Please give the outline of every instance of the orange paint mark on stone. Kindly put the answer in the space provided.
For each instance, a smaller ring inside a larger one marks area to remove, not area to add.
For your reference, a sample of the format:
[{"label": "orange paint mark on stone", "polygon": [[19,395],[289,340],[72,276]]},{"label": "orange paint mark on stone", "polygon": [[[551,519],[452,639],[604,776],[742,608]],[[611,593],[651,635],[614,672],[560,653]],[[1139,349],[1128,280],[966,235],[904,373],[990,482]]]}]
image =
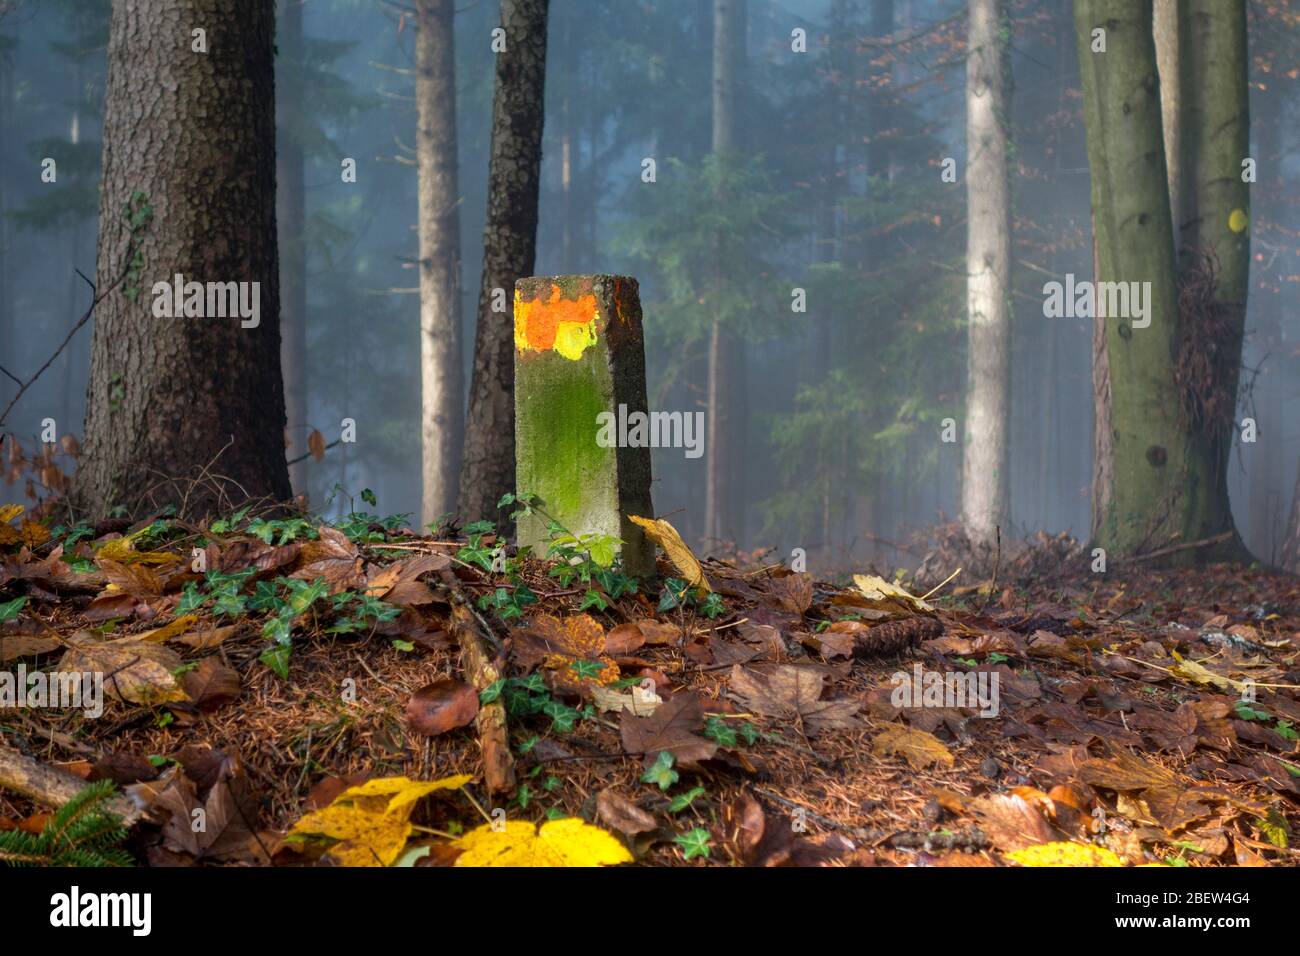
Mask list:
[{"label": "orange paint mark on stone", "polygon": [[595,295],[590,294],[580,295],[575,299],[565,299],[559,286],[552,283],[550,298],[524,300],[516,289],[514,307],[514,330],[515,346],[518,351],[541,351],[554,350],[570,360],[578,360],[586,348],[595,343],[598,314]]}]

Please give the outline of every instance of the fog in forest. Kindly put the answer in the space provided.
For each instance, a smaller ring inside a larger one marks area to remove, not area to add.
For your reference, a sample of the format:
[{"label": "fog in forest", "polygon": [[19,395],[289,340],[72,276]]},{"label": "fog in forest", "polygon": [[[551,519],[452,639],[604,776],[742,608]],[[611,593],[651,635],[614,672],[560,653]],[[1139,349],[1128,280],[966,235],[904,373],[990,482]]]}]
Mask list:
[{"label": "fog in forest", "polygon": [[[641,282],[650,409],[691,413],[707,408],[710,324],[725,321],[741,378],[727,436],[736,466],[725,491],[721,537],[745,550],[804,548],[819,567],[910,565],[909,536],[959,515],[966,385],[966,4],[955,0],[749,0],[740,4],[744,38],[737,56],[733,160],[711,165],[713,0],[551,0],[536,275],[607,273],[634,276]],[[381,513],[422,517],[414,22],[402,6],[373,0],[304,0],[301,48],[290,63],[281,40],[276,84],[301,83],[301,114],[278,116],[278,148],[301,148],[302,235],[280,233],[282,270],[287,247],[305,255],[305,420],[288,420],[290,457],[307,454],[307,435],[318,430],[330,448],[295,467],[295,487],[323,514],[339,513],[369,488]],[[1008,536],[1063,532],[1088,540],[1093,456],[1092,320],[1045,315],[1045,284],[1093,277],[1088,160],[1073,15],[1064,0],[1019,0],[1011,5],[1010,188],[1013,221]],[[11,4],[0,24],[0,364],[23,380],[41,366],[92,301],[109,4],[92,0]],[[1263,2],[1249,5],[1251,148],[1259,179],[1251,188],[1251,273],[1238,421],[1254,419],[1253,433],[1238,428],[1228,471],[1233,517],[1257,559],[1278,560],[1300,461],[1298,306],[1297,11],[1293,3]],[[498,3],[466,0],[454,17],[464,380],[468,393],[482,261]],[[21,400],[4,426],[31,452],[52,418],[58,433],[81,436],[92,342],[88,323]],[[694,543],[704,539],[705,460],[677,447],[654,450],[654,507]],[[212,375],[213,388],[240,389],[239,368]],[[357,442],[336,443],[344,418],[356,421]],[[26,475],[3,491],[3,500],[24,500]],[[44,159],[56,160],[56,181],[43,180]],[[0,406],[17,387],[0,379]],[[354,159],[355,183],[339,173]]]}]

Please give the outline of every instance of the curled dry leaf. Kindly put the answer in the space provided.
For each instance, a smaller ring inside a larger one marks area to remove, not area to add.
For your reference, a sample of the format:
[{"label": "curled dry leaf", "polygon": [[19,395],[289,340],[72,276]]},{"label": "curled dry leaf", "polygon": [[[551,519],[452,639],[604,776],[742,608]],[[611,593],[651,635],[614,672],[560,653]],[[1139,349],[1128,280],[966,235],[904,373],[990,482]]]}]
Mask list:
[{"label": "curled dry leaf", "polygon": [[880,755],[901,755],[913,769],[920,770],[936,765],[948,768],[953,766],[955,759],[944,743],[926,731],[900,725],[890,724],[873,739],[873,753]]},{"label": "curled dry leaf", "polygon": [[981,827],[995,847],[1005,852],[1019,850],[1033,845],[1051,842],[1058,837],[1043,814],[1041,801],[1027,799],[1019,794],[989,794],[975,799],[969,803],[968,810],[978,818]]},{"label": "curled dry leaf", "polygon": [[636,805],[633,801],[611,789],[606,789],[597,794],[596,802],[597,812],[601,822],[628,838],[657,829],[658,823],[652,814]]},{"label": "curled dry leaf", "polygon": [[406,707],[407,724],[417,733],[431,737],[468,725],[473,721],[479,710],[479,695],[471,685],[449,678],[442,678],[420,689],[411,696]]},{"label": "curled dry leaf", "polygon": [[796,615],[803,615],[813,603],[813,585],[811,577],[805,573],[790,573],[771,578],[769,582],[769,587],[772,598],[783,608]]},{"label": "curled dry leaf", "polygon": [[704,722],[703,704],[697,696],[690,692],[681,692],[674,695],[672,700],[660,705],[651,716],[637,717],[625,711],[621,717],[620,731],[624,749],[630,753],[645,753],[649,762],[660,752],[667,751],[673,754],[678,765],[690,769],[697,767],[700,761],[709,759],[717,753],[717,743],[698,734]]},{"label": "curled dry leaf", "polygon": [[62,673],[102,675],[104,692],[110,697],[149,706],[188,700],[188,696],[176,680],[175,673],[183,664],[178,654],[163,646],[128,638],[104,642],[96,641],[92,635],[83,631],[69,639],[69,645],[59,663],[58,671]]},{"label": "curled dry leaf", "polygon": [[887,609],[897,607],[911,612],[924,611],[934,611],[933,607],[923,600],[912,595],[907,590],[876,575],[854,575],[854,582],[866,600],[872,604]]},{"label": "curled dry leaf", "polygon": [[662,549],[682,575],[687,584],[701,592],[710,592],[711,588],[705,578],[701,565],[675,528],[665,520],[629,515],[630,520],[642,528],[650,539]]},{"label": "curled dry leaf", "polygon": [[801,718],[807,732],[813,734],[831,729],[857,726],[856,714],[860,706],[857,701],[846,699],[821,700],[821,696],[826,678],[826,672],[808,666],[778,665],[763,672],[734,665],[731,671],[730,685],[732,695],[738,698],[746,708],[762,715],[784,719]]},{"label": "curled dry leaf", "polygon": [[182,686],[190,699],[200,711],[209,712],[238,699],[241,694],[241,686],[239,674],[213,657],[208,657],[201,660],[195,668],[182,675]]},{"label": "curled dry leaf", "polygon": [[625,712],[638,716],[650,716],[663,702],[654,689],[654,683],[649,677],[641,684],[635,685],[626,694],[598,685],[592,687],[592,698],[598,710],[602,712]]}]

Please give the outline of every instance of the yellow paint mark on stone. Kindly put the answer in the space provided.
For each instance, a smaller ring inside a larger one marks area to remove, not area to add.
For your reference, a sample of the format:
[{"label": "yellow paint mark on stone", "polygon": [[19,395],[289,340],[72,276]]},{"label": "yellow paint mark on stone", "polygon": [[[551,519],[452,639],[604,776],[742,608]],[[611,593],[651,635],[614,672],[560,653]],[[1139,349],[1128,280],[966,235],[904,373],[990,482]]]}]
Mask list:
[{"label": "yellow paint mark on stone", "polygon": [[581,295],[574,299],[565,299],[559,286],[552,283],[550,297],[524,300],[516,289],[514,305],[514,338],[517,351],[543,351],[552,350],[572,361],[579,360],[587,348],[596,343],[596,324],[599,317],[595,296],[591,294]]},{"label": "yellow paint mark on stone", "polygon": [[1231,212],[1228,222],[1229,227],[1234,233],[1239,233],[1245,230],[1249,223],[1249,218],[1247,213],[1240,208],[1236,208]]}]

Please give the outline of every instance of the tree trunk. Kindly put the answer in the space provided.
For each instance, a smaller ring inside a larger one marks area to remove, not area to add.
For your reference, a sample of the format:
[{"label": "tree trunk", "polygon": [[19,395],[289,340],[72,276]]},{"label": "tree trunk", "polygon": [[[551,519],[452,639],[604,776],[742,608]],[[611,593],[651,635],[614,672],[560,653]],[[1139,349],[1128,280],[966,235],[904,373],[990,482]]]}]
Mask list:
[{"label": "tree trunk", "polygon": [[416,89],[418,124],[416,145],[418,173],[421,372],[422,378],[423,522],[427,524],[455,510],[462,449],[463,389],[461,346],[459,200],[455,96],[453,0],[418,0],[417,71]]},{"label": "tree trunk", "polygon": [[[8,176],[0,175],[0,364],[6,367],[12,374],[21,375],[21,370],[11,367],[14,363],[11,279],[10,259],[12,254],[10,222],[8,216]],[[0,42],[0,145],[13,143],[14,133],[12,128],[13,82],[13,67],[11,55]],[[7,402],[8,397],[17,386],[6,376],[0,374],[0,400]],[[0,147],[0,168],[9,169],[9,157],[6,149]]]},{"label": "tree trunk", "polygon": [[[174,503],[190,514],[226,508],[245,496],[286,499],[290,493],[283,443],[285,416],[281,375],[275,210],[274,13],[270,4],[251,4],[236,10],[220,0],[142,0],[114,5],[110,29],[96,285],[106,295],[97,308],[87,400],[87,435],[73,496],[90,515],[103,515],[120,504],[130,513]],[[257,282],[243,289],[250,308],[257,293],[258,317],[155,317],[154,312],[170,293],[155,289],[155,283],[172,282],[178,273],[188,282]],[[208,53],[192,51],[191,29],[204,28]]]},{"label": "tree trunk", "polygon": [[[1164,151],[1160,93],[1153,36],[1151,0],[1136,5],[1126,0],[1078,0],[1074,9],[1084,94],[1098,277],[1106,282],[1149,283],[1147,327],[1138,326],[1131,315],[1104,317],[1104,337],[1109,380],[1112,488],[1102,513],[1094,515],[1095,543],[1117,555],[1137,554],[1175,542],[1191,543],[1232,528],[1226,505],[1226,485],[1205,439],[1184,411],[1176,377],[1180,338],[1176,263]],[[1182,561],[1234,554],[1240,543],[1232,541],[1219,548],[1188,549],[1177,553]],[[1223,74],[1222,62],[1217,77],[1201,71],[1199,82],[1216,86],[1236,82]],[[1092,53],[1093,29],[1105,28],[1105,52]],[[1184,141],[1197,139],[1203,131],[1188,125],[1178,134]],[[1195,165],[1182,162],[1180,176],[1199,180]],[[1195,42],[1179,52],[1183,76]],[[1239,178],[1242,152],[1233,161],[1232,176]]]},{"label": "tree trunk", "polygon": [[967,60],[967,144],[968,230],[967,265],[968,331],[968,379],[962,491],[963,524],[973,544],[980,547],[992,547],[999,527],[1005,524],[1007,503],[1007,453],[1010,329],[1010,256],[1011,228],[1007,160],[1009,101],[1007,44],[1003,37],[1005,10],[1000,0],[971,0]]},{"label": "tree trunk", "polygon": [[[303,0],[281,0],[276,44],[279,60],[276,72],[277,92],[277,216],[280,264],[280,285],[282,345],[281,350],[287,419],[286,442],[287,454],[291,461],[307,453],[309,432],[306,367],[307,363],[304,160],[301,127],[304,106],[303,85]],[[299,496],[307,493],[308,461],[301,461],[289,467],[292,491]]]},{"label": "tree trunk", "polygon": [[[484,233],[484,259],[458,509],[463,520],[496,519],[499,498],[514,489],[513,327],[511,305],[515,280],[534,270],[543,119],[548,0],[501,0],[501,23],[506,35],[506,51],[497,54],[487,211]],[[505,311],[493,312],[494,290],[504,297]]]},{"label": "tree trunk", "polygon": [[[708,545],[715,546],[727,540],[737,541],[738,458],[743,456],[743,420],[736,401],[736,393],[744,374],[741,342],[719,317],[711,324],[708,357],[705,522],[704,536]],[[714,0],[714,15],[712,91],[712,152],[719,161],[729,157],[735,150],[736,124],[736,72],[737,50],[744,28],[738,0]],[[719,260],[714,271],[715,291],[727,280]],[[718,203],[726,203],[725,190],[719,190]]]},{"label": "tree trunk", "polygon": [[[276,220],[279,243],[279,326],[281,333],[279,356],[285,375],[285,410],[289,425],[285,433],[285,446],[290,460],[307,454],[307,438],[311,432],[307,417],[307,248],[304,241],[305,207],[303,185],[303,0],[279,0],[276,45],[279,61],[276,71]],[[307,494],[308,463],[304,460],[289,467],[289,479],[295,494]]]},{"label": "tree trunk", "polygon": [[[1179,9],[1186,44],[1180,54],[1180,89],[1185,125],[1179,134],[1181,178],[1178,260],[1182,287],[1192,286],[1208,267],[1214,278],[1211,297],[1202,310],[1180,317],[1185,344],[1208,360],[1210,397],[1191,441],[1201,479],[1197,523],[1189,532],[1197,539],[1235,530],[1229,497],[1228,466],[1236,430],[1236,413],[1250,274],[1250,187],[1243,179],[1242,161],[1250,155],[1246,0],[1188,0]],[[1218,554],[1244,559],[1250,556],[1235,534]]]},{"label": "tree trunk", "polygon": [[1182,115],[1184,100],[1181,95],[1182,54],[1186,45],[1185,26],[1187,19],[1179,14],[1179,4],[1186,0],[1154,0],[1153,15],[1153,33],[1159,80],[1163,139],[1172,225],[1176,251],[1185,207],[1181,169],[1182,143],[1185,121]]},{"label": "tree trunk", "polygon": [[[1288,351],[1284,334],[1283,300],[1276,287],[1277,265],[1261,263],[1254,287],[1257,305],[1253,321],[1256,339],[1256,354],[1262,353],[1259,376],[1255,383],[1254,402],[1258,415],[1258,444],[1243,449],[1250,486],[1249,548],[1265,563],[1276,564],[1289,529],[1283,525],[1286,479],[1283,461],[1285,368],[1280,359]],[[1284,100],[1274,88],[1254,94],[1259,110],[1257,158],[1262,182],[1267,184],[1263,197],[1266,202],[1283,203],[1286,195],[1281,137]]]}]

